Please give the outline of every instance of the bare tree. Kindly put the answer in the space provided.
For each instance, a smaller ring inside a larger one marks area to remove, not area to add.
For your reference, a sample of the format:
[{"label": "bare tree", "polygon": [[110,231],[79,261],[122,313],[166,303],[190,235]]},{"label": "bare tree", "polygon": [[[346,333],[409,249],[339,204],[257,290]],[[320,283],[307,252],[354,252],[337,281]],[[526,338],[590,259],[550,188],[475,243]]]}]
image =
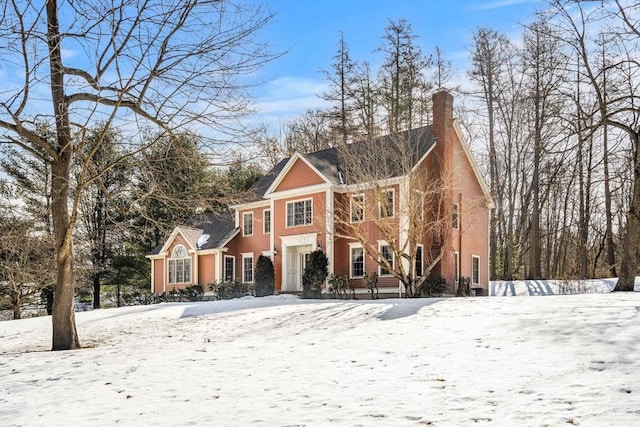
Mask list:
[{"label": "bare tree", "polygon": [[324,76],[329,82],[330,86],[328,91],[322,94],[322,98],[333,103],[329,115],[336,123],[337,130],[341,137],[341,143],[346,145],[352,132],[351,116],[353,107],[352,104],[352,88],[354,77],[354,69],[355,65],[350,56],[348,47],[344,37],[344,33],[340,32],[338,43],[338,51],[334,57],[334,61],[331,66],[332,71],[323,71]]},{"label": "bare tree", "polygon": [[25,305],[36,305],[40,299],[41,289],[53,282],[53,245],[50,236],[36,229],[32,220],[19,218],[24,214],[18,206],[12,206],[7,202],[3,200],[4,209],[0,210],[0,254],[0,299],[6,298],[13,311],[13,319],[20,319]]},{"label": "bare tree", "polygon": [[530,122],[531,127],[530,131],[533,151],[531,160],[533,171],[531,182],[532,200],[529,233],[529,268],[527,277],[533,279],[539,279],[543,277],[542,273],[541,244],[542,239],[540,214],[542,209],[544,200],[541,175],[541,171],[545,154],[548,150],[547,145],[557,131],[553,124],[557,119],[560,108],[558,101],[559,87],[561,80],[561,47],[558,39],[551,34],[551,30],[543,20],[535,21],[524,33],[523,62],[525,66],[525,75],[528,76],[527,98],[532,110],[532,116]]},{"label": "bare tree", "polygon": [[355,116],[354,125],[355,131],[361,139],[370,139],[374,138],[380,134],[378,115],[379,106],[378,103],[378,94],[379,90],[378,83],[372,76],[371,68],[369,62],[364,61],[357,64],[352,89],[353,93],[354,109]]},{"label": "bare tree", "polygon": [[490,186],[498,205],[491,210],[490,231],[490,279],[495,280],[497,276],[497,260],[498,240],[497,236],[498,220],[498,210],[503,204],[504,191],[501,185],[502,183],[498,175],[498,162],[496,144],[496,112],[497,108],[495,104],[502,100],[499,91],[500,81],[500,75],[507,59],[506,55],[509,51],[506,37],[493,30],[485,28],[479,28],[473,33],[474,44],[471,56],[473,68],[470,77],[479,84],[481,89],[480,95],[486,107],[488,130],[488,155]]},{"label": "bare tree", "polygon": [[342,134],[336,135],[331,127],[330,113],[326,111],[318,109],[308,110],[301,115],[292,119],[285,124],[284,133],[284,146],[282,150],[283,157],[289,157],[296,152],[306,153],[323,150],[334,146],[338,138],[342,139]]},{"label": "bare tree", "polygon": [[[549,2],[553,8],[554,23],[561,31],[556,32],[576,51],[580,61],[579,69],[584,80],[591,88],[595,101],[595,108],[584,113],[594,117],[587,131],[592,132],[603,126],[620,130],[628,135],[630,146],[629,154],[632,173],[629,195],[629,209],[626,215],[625,233],[621,253],[621,263],[616,290],[623,291],[633,290],[640,257],[640,126],[640,80],[638,76],[640,65],[637,59],[637,53],[640,48],[640,29],[638,18],[640,14],[640,4],[629,5],[617,0],[613,3],[605,2],[594,7],[586,7],[583,3],[564,0],[554,0]],[[615,85],[606,81],[617,80]]]},{"label": "bare tree", "polygon": [[[104,0],[93,2],[65,2],[59,5],[57,0],[48,0],[40,4],[11,0],[4,3],[0,15],[0,39],[4,47],[0,59],[0,65],[21,76],[21,81],[6,85],[0,93],[0,127],[5,130],[3,144],[14,144],[24,151],[47,162],[51,168],[51,207],[56,254],[56,282],[53,309],[53,350],[80,348],[73,309],[75,278],[73,235],[78,219],[78,208],[84,188],[114,166],[117,161],[99,170],[92,169],[89,161],[102,142],[97,140],[82,163],[76,187],[70,187],[72,165],[81,150],[81,140],[74,137],[97,121],[131,131],[127,138],[131,154],[144,149],[150,144],[139,140],[140,128],[154,128],[168,134],[177,129],[202,124],[217,130],[217,135],[232,128],[233,120],[246,111],[249,105],[246,90],[249,81],[243,78],[269,59],[266,48],[256,42],[256,34],[270,21],[271,15],[261,7],[216,0],[156,1],[133,3],[123,0]],[[52,142],[39,134],[35,126],[38,115],[48,117],[55,123],[55,138]]]},{"label": "bare tree", "polygon": [[404,130],[412,129],[415,118],[418,95],[431,92],[430,88],[426,87],[424,72],[429,64],[429,60],[423,56],[421,49],[415,42],[417,36],[413,33],[411,25],[405,18],[394,21],[390,20],[383,37],[384,45],[378,49],[385,54],[384,62],[379,72],[381,104],[387,112],[387,121],[389,133],[394,134]]}]

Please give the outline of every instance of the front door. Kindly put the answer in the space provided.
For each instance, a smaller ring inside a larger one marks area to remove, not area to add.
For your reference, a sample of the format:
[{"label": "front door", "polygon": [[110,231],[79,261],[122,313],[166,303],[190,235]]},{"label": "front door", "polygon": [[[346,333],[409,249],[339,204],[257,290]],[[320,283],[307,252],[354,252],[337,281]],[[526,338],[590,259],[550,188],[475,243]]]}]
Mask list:
[{"label": "front door", "polygon": [[312,248],[310,245],[303,245],[299,246],[291,246],[286,248],[286,291],[302,291],[302,277],[307,260]]},{"label": "front door", "polygon": [[310,252],[309,251],[299,252],[300,258],[300,277],[299,281],[300,283],[299,288],[301,291],[302,287],[302,278]]}]

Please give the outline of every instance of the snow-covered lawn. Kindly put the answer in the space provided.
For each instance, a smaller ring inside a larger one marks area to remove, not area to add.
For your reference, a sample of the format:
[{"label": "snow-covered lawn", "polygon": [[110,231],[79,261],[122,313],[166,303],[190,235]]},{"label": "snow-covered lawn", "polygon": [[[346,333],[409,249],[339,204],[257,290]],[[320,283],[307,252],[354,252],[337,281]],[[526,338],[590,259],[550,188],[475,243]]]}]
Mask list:
[{"label": "snow-covered lawn", "polygon": [[241,300],[131,307],[77,313],[78,330],[85,350],[50,353],[50,318],[36,318],[0,323],[0,425],[61,426],[188,426],[299,426],[462,426],[479,425],[502,426],[640,426],[640,292],[541,297],[330,301],[305,301],[292,297],[245,298]]}]

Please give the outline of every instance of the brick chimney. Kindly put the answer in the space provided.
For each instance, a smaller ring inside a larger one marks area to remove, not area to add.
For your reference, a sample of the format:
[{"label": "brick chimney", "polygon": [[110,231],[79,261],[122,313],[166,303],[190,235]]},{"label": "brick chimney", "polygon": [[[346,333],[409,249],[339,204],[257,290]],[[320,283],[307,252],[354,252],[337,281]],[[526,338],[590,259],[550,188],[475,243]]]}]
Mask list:
[{"label": "brick chimney", "polygon": [[432,95],[433,115],[433,134],[437,141],[435,151],[440,161],[446,170],[451,168],[453,159],[453,102],[454,98],[449,92],[442,90]]},{"label": "brick chimney", "polygon": [[[450,228],[453,209],[453,186],[449,179],[453,170],[455,138],[453,127],[453,97],[449,92],[442,90],[432,95],[433,115],[432,131],[437,143],[433,151],[434,156],[431,165],[439,176],[445,183],[442,212],[445,222],[445,234],[452,233]],[[454,256],[453,241],[449,241],[439,265],[434,269],[434,273],[444,277],[450,286],[449,292],[453,292],[454,272]]]}]

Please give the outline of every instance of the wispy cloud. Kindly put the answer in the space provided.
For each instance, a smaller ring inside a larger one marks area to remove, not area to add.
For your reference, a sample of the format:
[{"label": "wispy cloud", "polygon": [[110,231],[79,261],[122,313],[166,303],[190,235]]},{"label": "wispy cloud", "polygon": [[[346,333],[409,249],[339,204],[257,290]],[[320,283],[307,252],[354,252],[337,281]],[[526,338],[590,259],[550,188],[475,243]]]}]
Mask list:
[{"label": "wispy cloud", "polygon": [[518,4],[527,3],[531,2],[531,0],[490,0],[492,1],[480,2],[477,4],[470,7],[469,10],[473,11],[477,11],[492,10],[510,6]]},{"label": "wispy cloud", "polygon": [[255,106],[258,111],[258,116],[268,117],[272,119],[276,117],[284,122],[289,118],[300,114],[309,109],[326,107],[326,102],[320,98],[320,94],[327,91],[327,85],[325,81],[306,78],[291,77],[289,76],[276,79],[269,82],[262,87],[262,93],[256,96],[256,102]]}]

